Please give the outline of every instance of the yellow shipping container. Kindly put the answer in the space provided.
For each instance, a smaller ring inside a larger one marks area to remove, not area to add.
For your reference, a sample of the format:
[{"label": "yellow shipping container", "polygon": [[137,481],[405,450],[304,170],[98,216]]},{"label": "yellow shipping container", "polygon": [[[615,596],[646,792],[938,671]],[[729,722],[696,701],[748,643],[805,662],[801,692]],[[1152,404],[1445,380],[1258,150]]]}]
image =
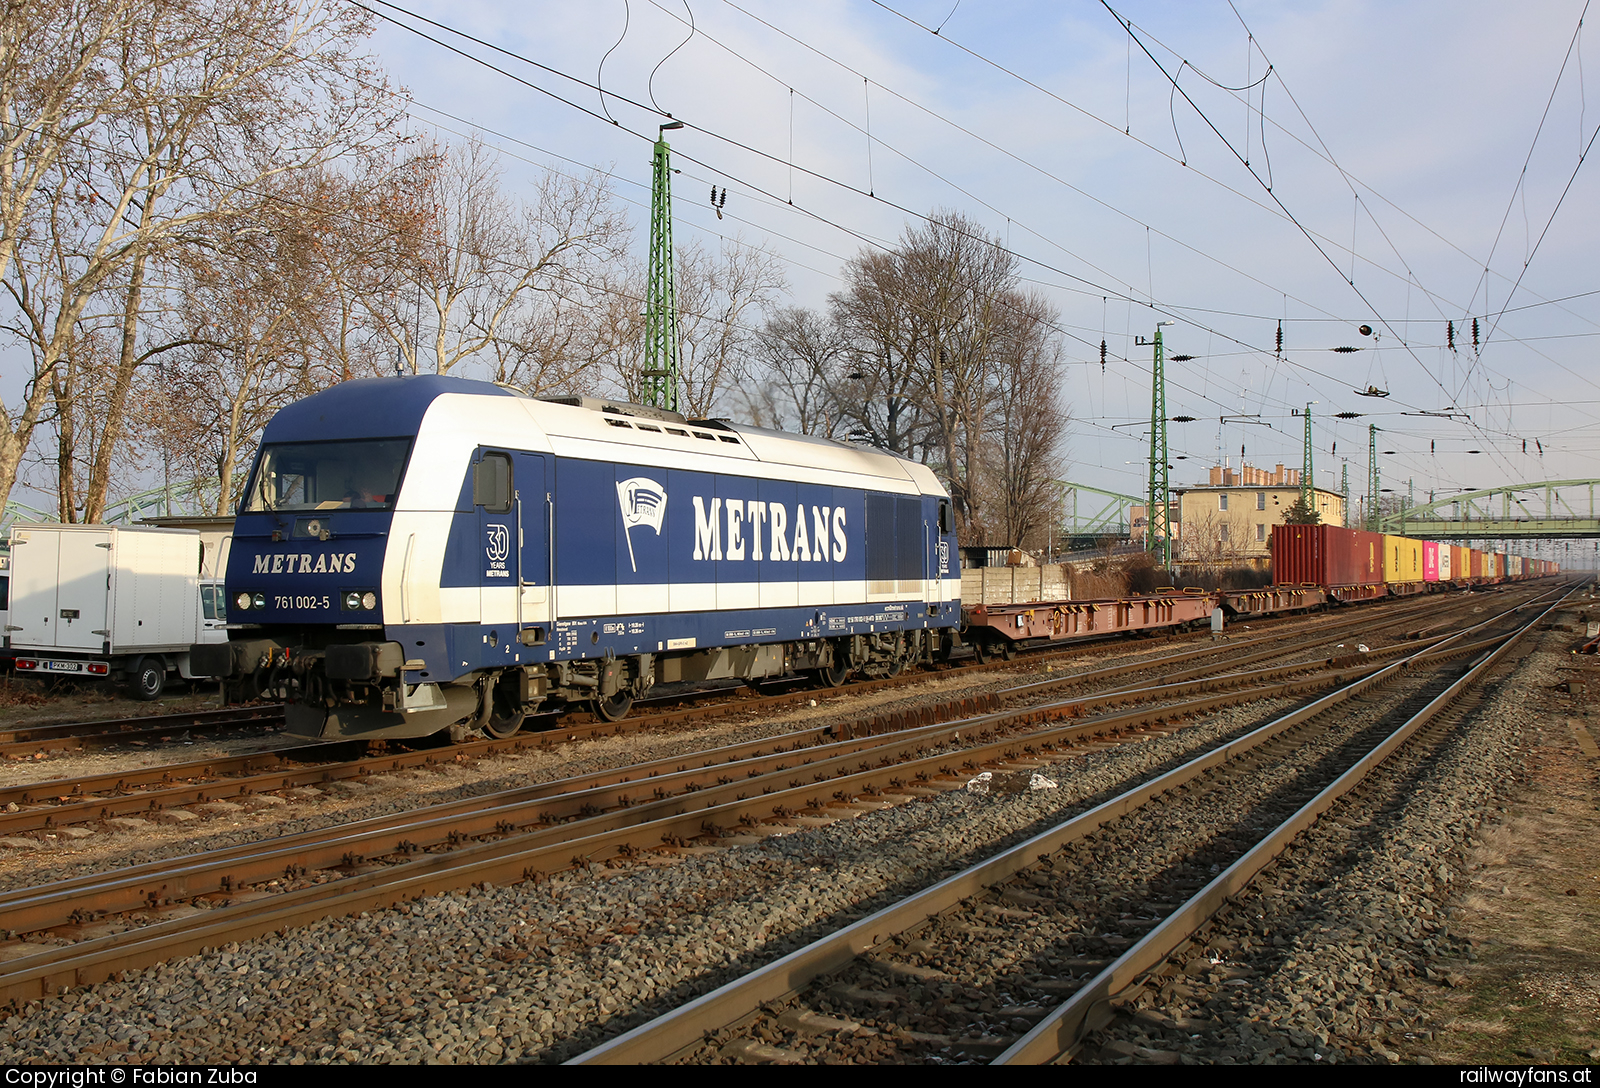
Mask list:
[{"label": "yellow shipping container", "polygon": [[1386,534],[1384,538],[1384,557],[1383,562],[1385,583],[1423,582],[1423,541]]}]

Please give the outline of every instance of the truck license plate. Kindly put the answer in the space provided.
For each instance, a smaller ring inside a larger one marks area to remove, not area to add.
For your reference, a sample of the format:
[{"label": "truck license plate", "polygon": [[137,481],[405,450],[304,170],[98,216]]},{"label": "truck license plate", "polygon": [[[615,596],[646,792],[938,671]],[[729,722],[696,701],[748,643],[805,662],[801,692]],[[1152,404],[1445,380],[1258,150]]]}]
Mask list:
[{"label": "truck license plate", "polygon": [[51,660],[43,663],[47,671],[65,673],[78,673],[83,671],[82,663],[74,661],[59,661]]}]

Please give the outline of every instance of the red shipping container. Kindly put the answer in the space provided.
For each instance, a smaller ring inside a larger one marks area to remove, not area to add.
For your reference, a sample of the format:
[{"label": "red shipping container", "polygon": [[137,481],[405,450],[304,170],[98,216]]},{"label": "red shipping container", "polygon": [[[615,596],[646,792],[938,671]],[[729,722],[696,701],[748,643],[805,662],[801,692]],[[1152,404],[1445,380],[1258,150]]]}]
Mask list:
[{"label": "red shipping container", "polygon": [[1383,583],[1382,556],[1384,541],[1382,534],[1327,525],[1277,525],[1273,527],[1272,546],[1275,583],[1282,585],[1314,584],[1327,587]]}]

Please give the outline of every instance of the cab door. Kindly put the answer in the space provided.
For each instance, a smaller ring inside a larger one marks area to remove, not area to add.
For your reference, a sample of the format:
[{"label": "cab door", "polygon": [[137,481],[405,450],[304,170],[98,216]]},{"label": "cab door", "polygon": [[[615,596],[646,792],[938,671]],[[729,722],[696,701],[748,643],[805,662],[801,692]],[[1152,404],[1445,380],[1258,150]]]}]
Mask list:
[{"label": "cab door", "polygon": [[473,471],[473,500],[478,522],[478,558],[481,622],[488,624],[516,624],[522,627],[548,622],[549,598],[547,459],[544,455],[501,449],[480,449]]}]

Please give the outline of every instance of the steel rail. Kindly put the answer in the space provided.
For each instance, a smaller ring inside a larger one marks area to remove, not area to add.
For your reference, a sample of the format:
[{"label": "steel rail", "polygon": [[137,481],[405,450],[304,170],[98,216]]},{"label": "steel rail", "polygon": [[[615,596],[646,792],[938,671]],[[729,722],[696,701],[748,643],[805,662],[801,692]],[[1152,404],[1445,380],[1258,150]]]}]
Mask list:
[{"label": "steel rail", "polygon": [[37,725],[0,730],[0,758],[29,756],[37,753],[84,751],[97,746],[109,746],[143,740],[156,740],[180,734],[209,732],[239,726],[248,727],[283,723],[282,705],[250,706],[176,714],[151,715],[142,717]]},{"label": "steel rail", "polygon": [[[666,1060],[701,1041],[704,1032],[735,1023],[768,1002],[785,1000],[813,979],[841,967],[850,960],[1026,868],[1161,795],[1394,678],[1425,655],[1435,659],[1450,651],[1438,645],[1374,671],[1330,694],[1216,748],[989,859],[632,1030],[573,1059],[569,1064],[638,1064]],[[1441,640],[1447,643],[1495,621],[1496,617]]]},{"label": "steel rail", "polygon": [[65,722],[49,722],[0,728],[0,745],[48,740],[75,735],[116,736],[127,731],[140,731],[160,727],[171,730],[193,727],[207,727],[257,721],[271,717],[282,718],[283,704],[260,704],[207,710],[106,719]]},{"label": "steel rail", "polygon": [[1162,961],[1284,851],[1288,844],[1451,704],[1509,651],[1529,630],[1564,601],[1564,597],[1508,636],[1470,669],[1205,886],[999,1056],[993,1064],[1048,1064],[1072,1053],[1087,1033],[1110,1020],[1106,1001]]},{"label": "steel rail", "polygon": [[[306,766],[285,766],[289,761],[329,754],[350,742],[319,743],[77,778],[50,780],[0,788],[0,807],[12,803],[22,806],[17,812],[0,812],[0,836],[119,816],[141,816],[182,805],[246,798],[256,794],[301,786],[314,786],[447,762],[463,755],[489,755],[549,746],[550,734],[525,734],[506,739],[471,742],[450,748],[387,754]],[[1280,640],[1270,634],[1223,647],[1208,646],[1136,662],[1113,665],[1001,690],[1002,697],[1030,697],[1048,690],[1085,684],[1231,651],[1236,652],[1225,665],[1234,668],[1297,650],[1279,646],[1238,657],[1241,648]],[[600,726],[595,731],[615,736],[619,726],[702,719],[717,711],[733,713],[811,700],[817,692],[766,697]],[[839,727],[845,737],[895,728],[893,711]],[[933,710],[936,722],[974,713],[962,700],[940,704]],[[842,694],[859,694],[884,686],[901,686],[904,677],[849,686]],[[1167,674],[1170,680],[1204,675],[1218,666],[1210,665]],[[1355,620],[1319,632],[1316,641],[1324,641],[1363,621]],[[561,730],[561,740],[571,739],[573,730]],[[1379,628],[1410,622],[1409,616]],[[995,665],[971,667],[987,671]]]},{"label": "steel rail", "polygon": [[[986,734],[1015,720],[1079,718],[1091,702],[1095,708],[1268,683],[1296,674],[1330,667],[1324,662],[1225,675],[1214,679],[1126,689],[1094,700],[1065,702],[971,718],[951,724],[920,725],[889,736],[831,739],[825,727],[713,750],[689,759],[673,758],[493,793],[339,827],[319,830],[37,887],[0,892],[0,930],[26,933],[111,911],[128,911],[207,894],[228,892],[287,874],[363,863],[374,857],[409,854],[475,837],[561,823],[571,833],[603,826],[602,818],[626,809],[641,817],[652,802],[673,802],[692,796],[709,799],[720,786],[770,790],[763,776],[779,778],[807,770],[836,780],[839,766],[891,749],[949,744],[975,731]],[[1150,712],[1088,719],[1063,728],[1010,739],[1052,745],[1122,732],[1150,723]],[[1159,711],[1172,716],[1197,712],[1188,706]],[[650,791],[652,801],[629,796],[642,789]]]},{"label": "steel rail", "polygon": [[[941,777],[954,789],[983,763],[1038,766],[1036,753],[1050,737],[1151,724],[1174,716],[1328,685],[1341,677],[1324,676],[1115,716],[1018,737],[1009,736],[955,753],[925,754],[926,744],[909,743],[902,762],[861,769],[859,755],[850,755],[806,765],[812,781],[795,780],[754,797],[739,794],[753,783],[729,783],[681,797],[643,804],[570,824],[522,832],[358,873],[338,881],[215,907],[198,918],[175,919],[48,950],[0,964],[0,1001],[32,1000],[62,987],[89,984],[116,973],[208,947],[222,940],[240,940],[330,916],[379,908],[472,883],[537,879],[563,870],[704,836],[721,837],[724,828],[745,825],[752,828],[823,813],[838,806],[859,813],[854,797],[860,792],[916,793],[919,782],[932,786]],[[1007,715],[1002,713],[950,724],[951,733],[977,734]],[[1009,715],[1016,718],[1037,717],[1032,709]],[[705,798],[705,807],[687,807]]]},{"label": "steel rail", "polygon": [[[282,703],[256,706],[106,720],[55,723],[0,729],[0,756],[45,751],[76,751],[86,749],[91,742],[115,743],[161,736],[181,728],[212,728],[264,719],[282,720]],[[733,694],[739,690],[731,687],[690,691],[638,700],[636,708],[713,700],[725,695],[734,697],[706,708],[694,706],[644,715],[621,722],[570,722],[560,713],[532,715],[529,722],[542,721],[566,741],[588,735],[612,735],[637,728],[699,720],[754,707],[756,700],[774,700],[779,704],[816,696],[795,692],[740,698]],[[973,672],[996,671],[1105,651],[1123,639],[1120,635],[1110,634],[1020,647],[1017,653],[1027,655],[1028,661],[1007,660],[964,664],[938,670],[941,676]],[[856,682],[850,686],[850,693],[874,690],[879,687],[909,685],[930,677],[925,674]],[[1306,619],[1297,614],[1256,619],[1255,626],[1277,626]],[[1205,638],[1205,632],[1171,631],[1168,640]],[[1223,651],[1213,648],[1195,651],[1196,656]],[[801,678],[788,677],[779,682],[792,686]],[[1409,622],[1405,616],[1381,626]],[[528,733],[525,739],[543,739],[539,733]]]},{"label": "steel rail", "polygon": [[[84,941],[14,961],[0,975],[0,997],[21,1001],[60,986],[95,982],[111,973],[203,948],[220,936],[241,940],[279,927],[396,902],[482,880],[524,879],[587,863],[594,857],[623,856],[662,841],[673,843],[703,833],[722,834],[718,821],[759,822],[756,812],[767,805],[779,820],[795,814],[788,802],[819,814],[833,805],[817,796],[816,786],[847,784],[862,789],[903,788],[897,776],[913,771],[926,780],[933,774],[965,778],[950,769],[951,755],[942,753],[905,764],[851,774],[843,764],[830,769],[838,778],[815,772],[812,783],[797,782],[754,800],[742,797],[695,811],[680,810],[670,815],[628,827],[625,816],[621,830],[602,830],[573,842],[570,826],[524,833],[356,875],[333,885],[315,886],[208,911],[205,921],[178,920]],[[1215,697],[1180,708],[1166,707],[1120,718],[1160,721],[1173,715],[1327,683],[1320,679],[1255,691],[1243,697]],[[1008,737],[962,754],[974,770],[977,760],[1016,760],[1020,738]],[[833,796],[846,805],[852,796],[840,789]],[[667,801],[636,814],[649,818],[651,808],[671,807]],[[1012,717],[1036,717],[1037,707]],[[590,831],[601,821],[586,822],[581,830]],[[967,722],[968,733],[978,730],[978,722]],[[1021,740],[1042,741],[1039,733]]]},{"label": "steel rail", "polygon": [[[278,874],[342,865],[392,852],[378,837],[401,835],[394,849],[405,852],[528,824],[524,807],[537,800],[547,801],[534,822],[541,823],[638,804],[617,786],[648,785],[658,799],[710,789],[741,774],[746,781],[771,769],[783,770],[797,758],[803,767],[827,755],[859,754],[874,747],[916,740],[942,744],[971,724],[938,730],[926,708],[889,741],[855,742],[826,726],[715,749],[689,757],[672,757],[491,794],[347,825],[331,838],[326,829],[169,860],[61,882],[44,889],[23,889],[0,893],[0,928],[26,932],[79,917],[242,887]],[[1049,718],[1080,717],[1088,710],[1215,689],[1268,682],[1303,672],[1369,663],[1356,658],[1226,674],[1208,681],[1125,688],[1088,699],[1028,708]],[[1097,718],[1078,727],[1066,740],[1126,728],[1127,722]],[[988,697],[989,706],[998,708],[999,694]]]}]

